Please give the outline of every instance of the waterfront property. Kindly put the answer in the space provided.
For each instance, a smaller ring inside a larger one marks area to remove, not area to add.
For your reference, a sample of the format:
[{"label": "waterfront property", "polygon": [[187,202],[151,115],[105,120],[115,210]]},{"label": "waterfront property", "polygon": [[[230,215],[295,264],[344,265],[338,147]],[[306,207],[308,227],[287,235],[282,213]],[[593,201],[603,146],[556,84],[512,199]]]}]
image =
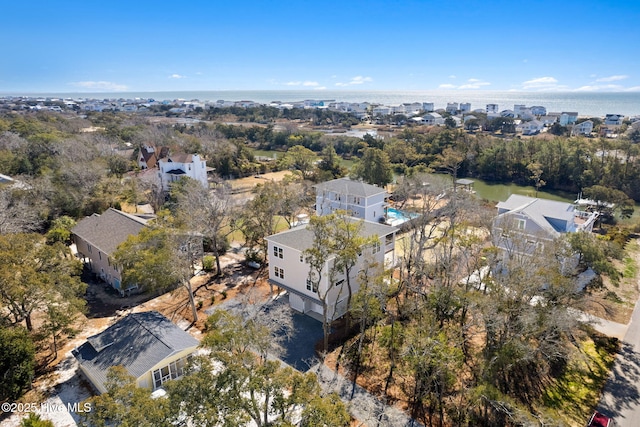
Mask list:
[{"label": "waterfront property", "polygon": [[81,220],[71,229],[72,239],[76,247],[77,255],[91,271],[123,295],[133,289],[123,289],[121,283],[121,272],[118,266],[113,263],[112,255],[120,244],[127,240],[129,236],[138,234],[146,224],[146,220],[137,216],[125,213],[109,207],[103,214],[94,214]]},{"label": "waterfront property", "polygon": [[524,196],[518,195],[512,195],[505,202],[497,203],[498,213],[493,222],[494,244],[508,254],[532,254],[542,249],[562,234],[582,231],[591,232],[598,213],[577,211],[573,204]]},{"label": "waterfront property", "polygon": [[181,377],[188,358],[197,348],[200,342],[156,311],[129,314],[99,334],[89,337],[86,342],[71,352],[79,363],[81,370],[98,392],[105,393],[108,372],[111,367],[122,366],[135,380],[137,386],[155,390],[161,387],[167,381]]},{"label": "waterfront property", "polygon": [[329,214],[338,210],[343,210],[348,212],[350,216],[368,221],[377,222],[384,220],[385,206],[386,208],[388,194],[385,189],[359,181],[348,179],[350,178],[340,178],[315,185],[316,195],[316,213],[320,216]]},{"label": "waterfront property", "polygon": [[[304,251],[312,247],[314,236],[307,224],[267,237],[269,258],[269,282],[288,291],[290,307],[299,312],[321,319],[323,312],[323,302],[319,296],[323,295],[327,306],[329,320],[337,319],[345,314],[348,295],[348,288],[344,271],[329,274],[335,260],[335,256],[330,257],[324,265],[319,282],[309,281],[310,266],[305,260]],[[354,295],[359,289],[358,275],[367,263],[375,263],[380,267],[395,265],[395,236],[397,228],[375,222],[365,221],[350,218],[349,221],[362,221],[361,235],[366,238],[375,238],[375,242],[368,247],[363,247],[358,257],[356,265],[352,268],[349,280]]]}]

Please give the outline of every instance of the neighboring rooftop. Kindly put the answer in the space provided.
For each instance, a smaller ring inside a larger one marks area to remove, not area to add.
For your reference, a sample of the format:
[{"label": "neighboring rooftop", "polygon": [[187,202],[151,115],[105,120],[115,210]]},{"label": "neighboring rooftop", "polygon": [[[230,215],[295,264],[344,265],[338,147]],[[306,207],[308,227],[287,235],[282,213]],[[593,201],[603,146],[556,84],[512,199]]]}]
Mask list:
[{"label": "neighboring rooftop", "polygon": [[[306,224],[295,228],[267,237],[268,240],[276,244],[280,245],[301,251],[308,249],[312,246],[314,237],[312,232]],[[353,222],[357,222],[361,221],[363,223],[362,230],[362,236],[365,237],[377,236],[381,237],[398,231],[398,228],[378,223],[351,218],[347,220]]]},{"label": "neighboring rooftop", "polygon": [[515,194],[513,194],[504,202],[499,202],[497,206],[499,210],[505,210],[511,213],[523,213],[543,228],[554,234],[564,231],[557,228],[549,219],[559,219],[568,222],[573,221],[575,214],[575,207],[569,203],[529,197]]},{"label": "neighboring rooftop", "polygon": [[189,163],[193,162],[193,154],[183,153],[176,153],[171,155],[170,155],[166,158],[161,160],[161,161],[168,162],[185,163]]},{"label": "neighboring rooftop", "polygon": [[136,216],[111,208],[100,214],[94,214],[81,220],[77,224],[71,231],[76,235],[88,242],[109,256],[117,249],[118,245],[125,241],[129,236],[138,234],[142,228],[146,225],[146,220]]},{"label": "neighboring rooftop", "polygon": [[329,191],[342,194],[359,197],[368,197],[386,192],[386,189],[360,181],[352,180],[348,178],[340,178],[318,184],[314,186],[317,190],[324,191]]},{"label": "neighboring rooftop", "polygon": [[100,333],[88,338],[86,342],[79,347],[73,350],[73,354],[83,368],[89,372],[94,380],[99,381],[104,388],[109,368],[119,365],[123,366],[127,372],[136,378],[140,377],[160,362],[171,355],[199,345],[200,342],[156,311],[133,313],[123,318]]}]

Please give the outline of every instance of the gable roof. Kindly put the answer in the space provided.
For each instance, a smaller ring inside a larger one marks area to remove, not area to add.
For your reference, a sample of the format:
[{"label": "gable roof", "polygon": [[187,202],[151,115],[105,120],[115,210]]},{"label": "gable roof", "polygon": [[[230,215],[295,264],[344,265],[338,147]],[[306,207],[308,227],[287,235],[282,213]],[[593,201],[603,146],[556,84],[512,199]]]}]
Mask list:
[{"label": "gable roof", "polygon": [[352,196],[363,197],[367,197],[383,193],[387,193],[385,189],[360,181],[352,180],[348,178],[340,178],[315,185],[316,190],[323,191],[329,191]]},{"label": "gable roof", "polygon": [[108,255],[112,254],[122,242],[126,240],[128,236],[138,234],[145,225],[147,220],[123,212],[112,208],[110,208],[101,214],[94,214],[81,220],[72,228],[71,232],[89,243]]},{"label": "gable roof", "polygon": [[174,354],[190,348],[194,349],[199,345],[199,341],[181,329],[164,316],[156,311],[133,313],[123,318],[100,333],[88,338],[86,342],[72,352],[84,370],[89,372],[91,379],[99,382],[95,387],[104,389],[109,368],[119,365],[123,366],[132,377],[139,378],[163,360]]},{"label": "gable roof", "polygon": [[[291,248],[301,252],[310,248],[313,244],[314,237],[312,232],[308,227],[308,223],[301,226],[278,233],[267,237],[266,239],[276,244]],[[352,218],[347,219],[351,222],[363,222],[361,236],[366,237],[376,236],[381,237],[398,231],[398,228],[383,224]]]},{"label": "gable roof", "polygon": [[170,155],[167,160],[167,161],[171,162],[184,163],[191,163],[194,161],[193,158],[193,154],[181,153],[176,153],[171,155]]},{"label": "gable roof", "polygon": [[507,210],[498,217],[513,213],[520,213],[526,216],[537,224],[543,229],[554,235],[566,230],[560,230],[552,220],[560,220],[568,223],[574,220],[574,214],[575,207],[571,204],[564,202],[535,198],[513,194],[504,202],[499,202],[497,206],[499,210]]}]

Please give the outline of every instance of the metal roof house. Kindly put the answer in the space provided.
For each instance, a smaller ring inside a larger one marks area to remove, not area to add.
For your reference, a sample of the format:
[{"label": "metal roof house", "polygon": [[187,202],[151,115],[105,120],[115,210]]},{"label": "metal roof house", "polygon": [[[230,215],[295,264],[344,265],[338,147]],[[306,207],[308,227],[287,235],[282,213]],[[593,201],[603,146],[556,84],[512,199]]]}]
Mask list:
[{"label": "metal roof house", "polygon": [[106,384],[109,367],[121,366],[136,379],[137,386],[154,390],[161,387],[164,382],[181,377],[188,358],[198,347],[199,341],[181,329],[157,311],[141,312],[128,315],[98,334],[88,338],[86,342],[72,351],[83,373],[100,393],[106,392]]},{"label": "metal roof house", "polygon": [[591,231],[598,213],[582,212],[577,210],[573,204],[550,200],[535,198],[513,194],[506,201],[497,203],[498,213],[493,222],[494,236],[494,244],[498,247],[509,252],[532,253],[536,250],[544,248],[545,242],[551,242],[562,234],[581,231]]},{"label": "metal roof house", "polygon": [[127,290],[121,287],[121,272],[112,261],[112,255],[120,244],[127,240],[128,236],[138,234],[146,224],[146,220],[140,217],[123,212],[109,207],[103,214],[94,214],[81,220],[72,229],[72,239],[76,246],[77,255],[91,270],[103,280],[108,283],[122,294]]}]

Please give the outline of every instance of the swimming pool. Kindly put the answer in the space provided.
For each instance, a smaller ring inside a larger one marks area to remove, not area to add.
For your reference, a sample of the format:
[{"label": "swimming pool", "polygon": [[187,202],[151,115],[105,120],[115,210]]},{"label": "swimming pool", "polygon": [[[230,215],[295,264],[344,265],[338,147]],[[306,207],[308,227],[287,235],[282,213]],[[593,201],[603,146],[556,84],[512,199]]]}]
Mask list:
[{"label": "swimming pool", "polygon": [[409,212],[390,207],[386,212],[387,223],[393,226],[397,226],[402,224],[410,220],[419,216],[419,214]]}]

